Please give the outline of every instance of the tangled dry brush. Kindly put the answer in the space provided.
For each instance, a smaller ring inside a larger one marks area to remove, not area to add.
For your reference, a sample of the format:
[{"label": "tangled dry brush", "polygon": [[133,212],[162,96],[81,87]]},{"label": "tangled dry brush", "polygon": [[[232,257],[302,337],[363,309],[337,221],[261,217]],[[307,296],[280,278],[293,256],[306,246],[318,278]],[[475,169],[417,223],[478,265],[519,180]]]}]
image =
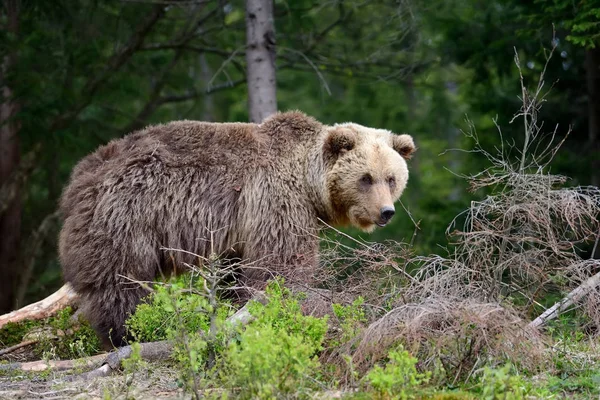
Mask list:
[{"label": "tangled dry brush", "polygon": [[408,246],[396,243],[384,246],[360,241],[355,251],[335,241],[325,254],[325,278],[340,277],[331,272],[342,263],[345,269],[343,284],[330,279],[330,287],[354,298],[360,294],[369,310],[367,322],[356,338],[326,357],[339,359],[340,366],[347,364],[350,355],[353,368],[366,369],[385,355],[392,344],[401,343],[419,358],[422,367],[440,372],[451,381],[467,378],[485,363],[502,363],[508,361],[532,371],[546,367],[548,342],[538,328],[542,323],[531,324],[531,320],[547,309],[539,302],[550,293],[565,296],[586,282],[586,291],[564,303],[580,312],[592,332],[600,327],[600,260],[594,258],[600,234],[600,189],[596,187],[565,187],[568,178],[548,173],[550,163],[562,143],[555,143],[555,131],[545,136],[536,118],[543,96],[541,79],[532,94],[523,85],[523,107],[516,116],[524,120],[524,143],[519,147],[507,145],[498,128],[502,145],[490,153],[483,148],[473,127],[465,134],[475,143],[473,152],[484,155],[491,166],[479,174],[466,177],[472,190],[487,193],[483,199],[471,202],[471,206],[453,220],[447,231],[451,244],[446,256],[411,256]]}]

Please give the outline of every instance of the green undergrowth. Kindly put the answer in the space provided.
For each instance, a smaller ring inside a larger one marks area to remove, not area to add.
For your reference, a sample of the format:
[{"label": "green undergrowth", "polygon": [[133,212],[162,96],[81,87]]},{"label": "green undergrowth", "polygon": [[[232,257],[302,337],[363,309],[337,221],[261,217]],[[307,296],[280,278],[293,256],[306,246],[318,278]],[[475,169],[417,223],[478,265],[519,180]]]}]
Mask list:
[{"label": "green undergrowth", "polygon": [[0,348],[6,348],[28,340],[33,340],[37,341],[33,346],[30,352],[30,357],[24,358],[41,359],[71,359],[84,357],[97,354],[100,348],[100,343],[95,333],[87,321],[82,318],[73,318],[74,311],[70,306],[58,312],[55,316],[43,320],[33,321],[25,321],[17,323],[9,323],[0,329]]},{"label": "green undergrowth", "polygon": [[203,294],[204,281],[200,278],[187,274],[172,279],[166,284],[157,285],[153,293],[137,306],[136,311],[126,322],[127,333],[137,342],[147,342],[168,339],[172,339],[181,334],[182,330],[189,333],[209,330],[211,315],[215,314],[220,321],[228,316],[232,308],[227,302],[219,301],[216,310],[212,310],[212,306]]},{"label": "green undergrowth", "polygon": [[[284,287],[282,279],[270,282],[266,289],[268,301],[264,304],[252,301],[248,308],[254,319],[249,324],[233,326],[226,321],[235,310],[230,303],[219,301],[216,309],[204,292],[205,282],[183,277],[159,287],[139,308],[127,324],[130,333],[140,340],[149,341],[168,339],[176,343],[172,362],[179,372],[178,385],[202,397],[215,398],[265,399],[288,398],[327,398],[332,393],[342,393],[345,399],[414,399],[459,400],[474,399],[501,400],[573,398],[578,399],[594,398],[600,395],[600,371],[589,336],[573,330],[568,319],[556,321],[548,329],[547,340],[555,345],[547,347],[552,354],[548,369],[544,371],[527,370],[521,364],[508,362],[503,358],[482,360],[474,369],[451,381],[443,371],[424,370],[419,359],[400,343],[390,345],[384,357],[366,369],[354,368],[350,355],[355,350],[356,340],[368,325],[362,297],[347,305],[334,305],[332,316],[320,318],[302,314],[302,294],[293,293]],[[329,356],[337,351],[341,354],[346,366],[342,367]],[[128,374],[143,361],[137,360],[127,365]]]},{"label": "green undergrowth", "polygon": [[[265,291],[268,300],[263,304],[252,300],[248,307],[253,319],[245,325],[233,325],[226,320],[237,310],[228,302],[209,297],[205,292],[207,285],[201,279],[182,276],[156,288],[127,322],[128,333],[140,341],[170,340],[176,345],[169,367],[177,370],[177,381],[172,384],[207,398],[269,399],[288,398],[329,398],[335,395],[350,399],[516,400],[523,399],[586,399],[600,396],[600,371],[597,342],[591,336],[573,328],[582,324],[570,314],[550,323],[546,330],[550,360],[547,371],[529,371],[519,364],[492,358],[483,361],[474,369],[454,380],[440,378],[448,375],[438,371],[424,369],[422,360],[399,342],[388,345],[383,358],[373,362],[366,368],[352,365],[352,354],[356,349],[356,342],[367,326],[364,299],[360,298],[346,305],[334,305],[331,316],[319,318],[303,314],[302,305],[303,295],[290,292],[280,279],[270,282]],[[43,321],[7,325],[0,332],[5,343],[18,343],[40,328],[52,332],[54,336],[40,339],[35,351],[38,358],[55,359],[77,358],[98,353],[98,342],[89,325],[82,321],[74,323],[72,309],[66,309],[53,318]],[[123,363],[123,390],[129,391],[137,379],[142,379],[154,366],[141,358],[138,344],[134,341],[134,356]],[[341,353],[341,358],[330,357],[337,352]]]},{"label": "green undergrowth", "polygon": [[40,343],[42,346],[42,351],[47,353],[46,357],[48,356],[55,356],[61,359],[68,359],[79,358],[97,354],[101,348],[99,340],[94,331],[89,324],[84,318],[80,317],[75,320],[73,318],[73,311],[69,306],[58,313],[54,318],[50,319],[49,324],[58,336],[58,340],[43,339]]},{"label": "green undergrowth", "polygon": [[268,301],[266,305],[254,301],[248,309],[255,319],[244,329],[238,329],[238,334],[229,344],[221,358],[218,379],[233,395],[242,398],[263,398],[304,397],[318,389],[320,364],[317,356],[323,348],[323,343],[327,329],[327,318],[318,318],[303,315],[298,298],[283,286],[283,281],[277,280],[269,284],[266,290]]},{"label": "green undergrowth", "polygon": [[10,322],[3,326],[0,330],[0,346],[3,348],[12,346],[20,343],[23,341],[23,337],[32,329],[42,325],[42,321],[32,321],[28,320],[22,322],[16,323]]}]

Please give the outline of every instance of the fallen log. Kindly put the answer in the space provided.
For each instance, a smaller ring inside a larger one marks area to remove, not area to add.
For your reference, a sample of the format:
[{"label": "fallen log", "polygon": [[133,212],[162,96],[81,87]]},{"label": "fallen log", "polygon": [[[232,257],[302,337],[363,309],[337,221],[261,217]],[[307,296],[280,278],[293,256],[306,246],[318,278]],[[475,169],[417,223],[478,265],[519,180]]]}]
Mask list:
[{"label": "fallen log", "polygon": [[54,293],[42,300],[6,314],[0,316],[0,328],[10,322],[17,323],[26,320],[37,320],[46,318],[54,315],[59,311],[64,308],[75,304],[78,296],[70,285],[67,283]]},{"label": "fallen log", "polygon": [[588,295],[593,289],[600,285],[600,272],[585,280],[585,282],[571,292],[564,298],[543,313],[534,320],[528,324],[529,327],[538,328],[542,327],[549,321],[555,318],[574,304],[580,301],[584,297]]},{"label": "fallen log", "polygon": [[[0,371],[8,371],[37,372],[50,370],[55,371],[68,371],[77,368],[93,368],[91,371],[67,376],[65,380],[91,379],[91,378],[108,376],[120,369],[122,362],[130,357],[133,352],[133,346],[125,346],[107,354],[103,354],[71,360],[50,361],[46,360],[41,360],[23,363],[13,363],[4,365],[0,365]],[[140,358],[147,361],[157,361],[166,359],[170,357],[174,344],[167,341],[140,343]],[[252,316],[249,311],[249,304],[247,303],[226,321],[233,326],[242,326],[247,324],[252,320]],[[266,297],[263,292],[256,292],[253,300],[266,304]]]},{"label": "fallen log", "polygon": [[103,364],[107,357],[106,353],[93,356],[71,360],[42,360],[20,363],[0,364],[0,371],[5,372],[17,371],[26,372],[39,372],[49,370],[58,372],[71,370],[77,367],[81,368],[82,367],[94,368]]},{"label": "fallen log", "polygon": [[[69,381],[78,380],[86,380],[95,378],[108,376],[120,369],[122,362],[132,356],[133,352],[133,347],[129,345],[120,348],[112,352],[107,355],[103,355],[104,359],[101,365],[91,371],[67,376],[65,380]],[[164,360],[169,358],[173,349],[173,343],[166,341],[157,341],[157,342],[140,343],[140,358],[148,362]],[[74,359],[74,367],[79,364]]]},{"label": "fallen log", "polygon": [[0,357],[11,353],[24,347],[39,343],[38,342],[38,340],[26,340],[19,343],[17,344],[0,350]]}]

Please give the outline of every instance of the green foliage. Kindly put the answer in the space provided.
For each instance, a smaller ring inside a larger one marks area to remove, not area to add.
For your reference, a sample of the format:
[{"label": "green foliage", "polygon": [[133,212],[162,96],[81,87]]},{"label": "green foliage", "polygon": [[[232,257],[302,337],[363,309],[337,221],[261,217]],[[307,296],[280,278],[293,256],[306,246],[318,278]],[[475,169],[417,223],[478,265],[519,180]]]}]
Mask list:
[{"label": "green foliage", "polygon": [[419,397],[422,400],[476,400],[477,397],[470,393],[462,391],[458,391],[450,392],[441,390],[443,391],[437,391],[433,393],[427,393]]},{"label": "green foliage", "polygon": [[94,331],[86,320],[80,317],[78,321],[73,320],[73,311],[71,307],[66,307],[54,316],[41,321],[25,321],[18,323],[9,323],[0,329],[0,348],[8,347],[22,342],[28,334],[33,338],[37,338],[38,342],[33,350],[34,354],[41,357],[52,359],[70,359],[83,357],[96,354],[100,348],[100,343]]},{"label": "green foliage", "polygon": [[77,321],[73,321],[73,311],[71,307],[67,307],[59,312],[54,317],[49,319],[48,323],[57,337],[56,339],[42,339],[35,350],[39,353],[50,354],[55,358],[64,359],[69,359],[80,358],[92,355],[97,354],[101,348],[99,339],[94,331],[87,321],[80,317]]},{"label": "green foliage", "polygon": [[332,306],[334,315],[338,320],[340,325],[341,333],[329,346],[337,347],[344,343],[347,343],[356,337],[367,321],[364,310],[364,299],[360,296],[351,303],[353,304],[347,305],[333,304]]},{"label": "green foliage", "polygon": [[23,336],[32,329],[41,325],[41,321],[23,321],[18,323],[9,322],[0,329],[0,346],[4,348],[12,346],[22,342]]},{"label": "green foliage", "polygon": [[[154,292],[146,298],[144,302],[138,305],[135,312],[126,322],[127,331],[136,341],[143,342],[170,339],[181,329],[189,333],[200,331],[207,331],[210,325],[211,306],[205,296],[199,294],[203,286],[203,279],[195,278],[189,274],[185,274],[170,280],[167,284],[157,285]],[[221,307],[216,311],[220,318],[226,318],[229,309],[224,302]]]},{"label": "green foliage", "polygon": [[131,374],[135,372],[142,367],[146,366],[146,363],[142,360],[141,355],[141,344],[137,342],[131,344],[132,351],[130,356],[122,361],[122,366],[126,374]]},{"label": "green foliage", "polygon": [[536,0],[535,2],[543,11],[570,31],[566,38],[575,45],[592,49],[600,45],[600,5],[592,1],[581,0],[577,1],[565,0]]},{"label": "green foliage", "polygon": [[412,356],[400,346],[396,349],[390,351],[388,355],[388,361],[384,367],[377,365],[372,368],[366,375],[364,379],[377,397],[381,399],[398,399],[405,400],[415,398],[420,386],[427,383],[430,378],[430,373],[419,373],[416,368],[418,360]]},{"label": "green foliage", "polygon": [[153,293],[145,299],[144,303],[138,305],[135,313],[127,320],[126,325],[129,334],[137,341],[141,342],[145,341],[172,340],[175,344],[173,352],[173,357],[179,367],[181,373],[180,378],[181,383],[191,390],[197,390],[197,380],[200,375],[204,376],[204,372],[217,355],[221,353],[226,346],[227,330],[224,326],[224,322],[229,314],[231,307],[227,302],[220,301],[215,309],[204,292],[204,279],[185,274],[170,280],[168,284],[158,285]]},{"label": "green foliage", "polygon": [[519,376],[514,374],[513,367],[509,364],[499,368],[491,368],[486,366],[483,371],[480,383],[482,389],[481,393],[482,399],[489,400],[519,400],[524,399],[527,391],[523,379]]},{"label": "green foliage", "polygon": [[241,398],[252,398],[271,399],[285,397],[300,397],[310,390],[312,379],[318,371],[319,365],[316,354],[320,351],[327,328],[326,319],[303,316],[297,298],[293,297],[288,289],[284,288],[282,279],[269,283],[266,292],[269,300],[267,304],[254,303],[250,309],[255,318],[239,335],[236,340],[231,342],[223,357],[220,378],[224,385]]},{"label": "green foliage", "polygon": [[240,398],[250,399],[254,398],[267,399],[272,399],[290,396],[296,396],[310,388],[311,384],[310,376],[318,369],[319,363],[314,354],[316,350],[310,339],[278,328],[269,324],[250,325],[239,337],[239,343],[232,343],[224,355],[226,364],[222,377],[225,385],[230,388],[234,393],[238,392]]},{"label": "green foliage", "polygon": [[551,376],[545,384],[545,389],[551,393],[563,392],[570,393],[573,398],[594,398],[600,396],[600,369],[596,369],[594,370],[585,370],[579,371],[576,375],[562,376]]},{"label": "green foliage", "polygon": [[199,334],[194,335],[184,336],[177,339],[177,344],[174,350],[174,357],[177,362],[183,369],[186,382],[189,385],[194,374],[201,373],[203,368],[206,367],[207,353],[208,345],[205,338]]},{"label": "green foliage", "polygon": [[266,288],[265,292],[268,298],[268,303],[264,305],[258,302],[253,302],[250,307],[250,312],[255,318],[251,325],[254,326],[271,326],[278,332],[286,332],[293,336],[301,336],[310,346],[313,350],[313,355],[322,349],[322,344],[327,328],[327,318],[319,318],[303,315],[301,309],[299,302],[299,298],[294,296],[288,288],[284,287],[284,283],[283,279],[278,279],[270,282]]},{"label": "green foliage", "polygon": [[600,395],[600,362],[587,354],[598,354],[598,345],[596,341],[590,339],[578,328],[581,324],[574,315],[563,315],[548,324],[548,334],[556,341],[552,354],[554,369],[553,374],[549,376],[544,386],[552,393],[559,392],[571,393],[573,397],[591,398]]}]

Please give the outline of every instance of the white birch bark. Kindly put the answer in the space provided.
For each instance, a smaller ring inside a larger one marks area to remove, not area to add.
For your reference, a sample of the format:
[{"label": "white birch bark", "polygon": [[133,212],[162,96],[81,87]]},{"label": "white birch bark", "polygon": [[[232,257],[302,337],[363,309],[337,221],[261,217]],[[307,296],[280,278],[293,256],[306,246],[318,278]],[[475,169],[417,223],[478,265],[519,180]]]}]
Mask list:
[{"label": "white birch bark", "polygon": [[259,123],[269,116],[277,111],[276,91],[275,56],[275,36],[273,10],[273,0],[246,0],[246,39],[247,45],[246,50],[247,72],[249,117],[251,122]]}]

